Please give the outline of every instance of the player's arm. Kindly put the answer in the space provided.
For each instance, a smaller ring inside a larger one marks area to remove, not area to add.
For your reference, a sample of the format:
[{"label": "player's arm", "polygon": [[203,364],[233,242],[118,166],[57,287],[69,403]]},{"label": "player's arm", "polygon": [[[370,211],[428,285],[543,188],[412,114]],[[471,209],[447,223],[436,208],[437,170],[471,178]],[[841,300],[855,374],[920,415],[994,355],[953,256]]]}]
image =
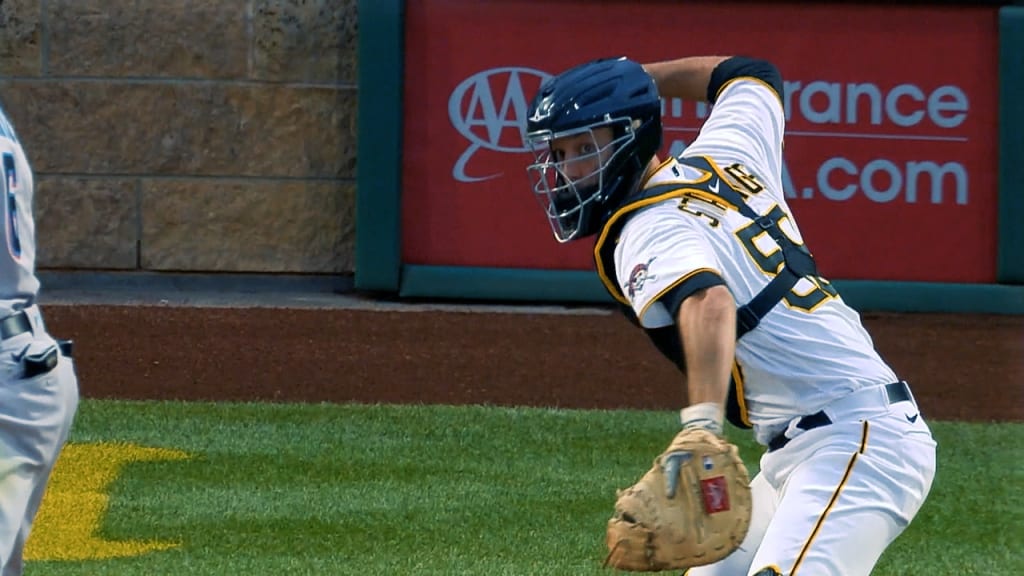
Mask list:
[{"label": "player's arm", "polygon": [[691,101],[705,101],[713,104],[717,102],[723,91],[734,81],[743,79],[757,81],[774,92],[780,104],[784,90],[781,75],[776,67],[768,61],[741,56],[695,56],[666,61],[643,64],[644,68],[655,81],[660,95],[664,98],[678,98]]},{"label": "player's arm", "polygon": [[690,405],[680,412],[683,426],[696,425],[705,427],[721,433],[735,351],[736,329],[736,304],[729,289],[723,285],[717,285],[695,292],[682,301],[678,311],[677,324],[683,344],[686,364],[688,394]]},{"label": "player's arm", "polygon": [[[690,407],[683,410],[682,417],[684,424],[692,423],[720,432],[728,393],[735,346],[735,302],[720,272],[722,267],[707,237],[701,230],[702,222],[678,210],[642,211],[626,223],[615,250],[616,275],[628,289],[628,296],[637,318],[659,350],[685,372]],[[642,283],[634,283],[638,269],[645,273]]]},{"label": "player's arm", "polygon": [[645,69],[655,81],[660,95],[664,98],[679,98],[691,101],[706,101],[708,97],[708,89],[712,75],[717,67],[729,58],[725,56],[695,56],[666,61],[644,64]]},{"label": "player's arm", "polygon": [[781,183],[782,145],[785,127],[785,116],[783,104],[784,84],[779,70],[769,61],[741,56],[717,57],[688,58],[644,65],[654,79],[662,97],[711,102],[713,106],[710,116],[704,123],[697,139],[688,146],[684,155],[706,155],[721,163],[739,162],[766,181]]}]

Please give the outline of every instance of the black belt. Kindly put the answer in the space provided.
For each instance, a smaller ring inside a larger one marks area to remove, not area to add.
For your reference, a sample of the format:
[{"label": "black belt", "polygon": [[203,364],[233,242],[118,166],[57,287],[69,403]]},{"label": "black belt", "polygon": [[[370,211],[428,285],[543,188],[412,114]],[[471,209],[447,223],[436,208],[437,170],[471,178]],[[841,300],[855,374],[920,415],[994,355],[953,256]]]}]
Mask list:
[{"label": "black belt", "polygon": [[[885,389],[888,399],[889,404],[911,400],[911,396],[908,385],[904,380],[899,382],[893,383],[885,385]],[[803,417],[797,422],[796,427],[806,431],[831,424],[833,422],[823,410],[819,412]],[[768,447],[768,451],[774,451],[782,448],[792,440],[783,433],[779,434],[769,441]]]},{"label": "black belt", "polygon": [[25,311],[21,311],[10,315],[0,321],[0,339],[5,340],[32,330],[32,326]]}]

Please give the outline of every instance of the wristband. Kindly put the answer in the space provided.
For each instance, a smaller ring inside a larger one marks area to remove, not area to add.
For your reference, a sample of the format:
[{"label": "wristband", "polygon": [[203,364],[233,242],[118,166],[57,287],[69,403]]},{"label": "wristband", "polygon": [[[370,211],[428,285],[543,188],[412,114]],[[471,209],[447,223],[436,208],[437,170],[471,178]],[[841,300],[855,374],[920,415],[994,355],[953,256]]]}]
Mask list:
[{"label": "wristband", "polygon": [[683,428],[700,427],[707,429],[719,435],[723,433],[723,412],[722,408],[718,403],[712,402],[707,402],[689,406],[680,410],[680,421]]}]

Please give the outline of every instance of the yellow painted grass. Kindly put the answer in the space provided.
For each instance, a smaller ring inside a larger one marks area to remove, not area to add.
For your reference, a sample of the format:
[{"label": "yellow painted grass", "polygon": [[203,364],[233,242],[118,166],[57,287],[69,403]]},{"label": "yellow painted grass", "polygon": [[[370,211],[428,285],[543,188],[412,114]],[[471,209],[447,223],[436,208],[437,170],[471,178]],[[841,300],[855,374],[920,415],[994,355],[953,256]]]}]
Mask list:
[{"label": "yellow painted grass", "polygon": [[140,540],[111,541],[98,537],[97,533],[107,509],[110,487],[125,465],[133,462],[188,459],[189,455],[181,451],[119,443],[99,443],[95,444],[67,444],[56,466],[25,550],[26,560],[88,560],[127,557],[178,547],[179,543],[170,541]]}]

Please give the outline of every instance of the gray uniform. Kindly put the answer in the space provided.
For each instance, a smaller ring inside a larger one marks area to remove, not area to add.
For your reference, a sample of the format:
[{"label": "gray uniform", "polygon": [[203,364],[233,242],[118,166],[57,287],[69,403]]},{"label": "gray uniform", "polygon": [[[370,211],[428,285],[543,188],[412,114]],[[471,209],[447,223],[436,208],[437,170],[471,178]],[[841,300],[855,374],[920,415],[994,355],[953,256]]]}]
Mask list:
[{"label": "gray uniform", "polygon": [[8,118],[0,108],[0,194],[3,200],[2,232],[6,249],[0,248],[0,576],[21,575],[23,550],[53,467],[68,435],[78,405],[78,383],[70,353],[48,334],[36,301],[39,285],[35,272],[35,228],[32,214],[33,176],[27,159]]}]

